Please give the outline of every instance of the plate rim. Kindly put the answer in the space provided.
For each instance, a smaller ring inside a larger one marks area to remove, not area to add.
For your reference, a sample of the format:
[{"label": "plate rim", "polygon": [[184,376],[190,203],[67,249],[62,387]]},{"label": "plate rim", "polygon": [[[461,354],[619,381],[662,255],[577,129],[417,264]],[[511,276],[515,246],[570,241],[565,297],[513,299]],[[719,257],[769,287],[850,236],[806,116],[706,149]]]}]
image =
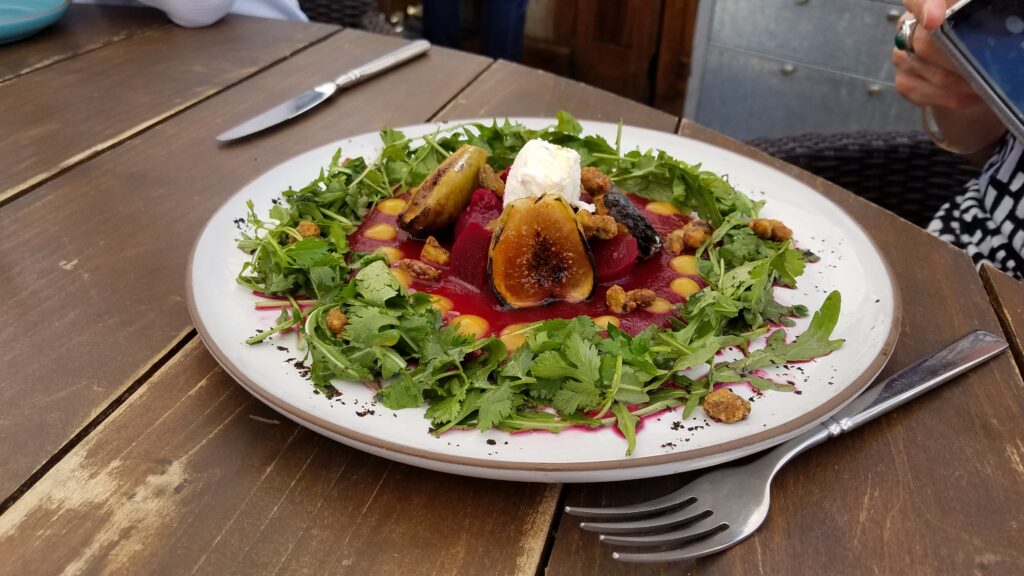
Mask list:
[{"label": "plate rim", "polygon": [[32,21],[50,16],[61,10],[66,9],[70,6],[71,0],[62,0],[56,5],[37,12],[33,12],[26,16],[9,20],[0,20],[0,26],[5,26],[19,23]]},{"label": "plate rim", "polygon": [[[902,320],[902,297],[890,263],[861,223],[840,205],[806,182],[800,182],[847,217],[861,232],[882,263],[893,295],[893,311],[888,333],[878,354],[844,390],[820,406],[780,425],[762,430],[748,436],[701,448],[680,452],[617,459],[573,462],[525,462],[443,454],[364,434],[357,430],[323,419],[279,397],[244,374],[212,338],[196,307],[193,280],[193,266],[199,244],[219,212],[243,190],[279,166],[319,148],[373,135],[377,132],[366,132],[346,137],[297,153],[267,169],[239,188],[214,210],[193,243],[186,268],[186,303],[190,315],[201,339],[221,367],[249,392],[265,404],[301,424],[307,422],[341,437],[387,452],[439,463],[486,470],[552,473],[599,473],[603,471],[643,468],[685,463],[760,446],[764,449],[776,445],[826,419],[862,393],[875,379],[890,359],[899,337]],[[748,159],[791,178],[797,178],[754,157],[696,138],[623,123],[623,127],[656,132],[682,139],[690,139]],[[509,121],[556,121],[553,117],[507,116]],[[404,130],[437,124],[425,122],[396,128]],[[445,124],[480,121],[479,118],[446,120]],[[609,122],[581,119],[582,123],[618,126]]]}]

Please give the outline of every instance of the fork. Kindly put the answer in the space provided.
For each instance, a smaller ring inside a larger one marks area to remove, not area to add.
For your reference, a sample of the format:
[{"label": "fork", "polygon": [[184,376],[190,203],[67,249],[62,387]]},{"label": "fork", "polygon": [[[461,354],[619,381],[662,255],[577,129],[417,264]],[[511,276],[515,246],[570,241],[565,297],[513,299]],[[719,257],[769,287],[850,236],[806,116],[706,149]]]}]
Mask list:
[{"label": "fork", "polygon": [[776,447],[749,464],[715,469],[672,493],[640,504],[617,507],[593,508],[566,506],[566,514],[589,518],[627,520],[612,522],[580,522],[581,529],[602,533],[599,538],[606,544],[629,547],[659,547],[661,552],[613,552],[613,558],[626,562],[668,562],[697,558],[724,550],[744,540],[759,528],[768,515],[771,482],[778,471],[792,459],[810,448],[853,429],[883,414],[987,361],[1007,348],[1006,340],[985,331],[974,331],[949,346],[880,383],[873,385],[843,409],[810,430]]}]

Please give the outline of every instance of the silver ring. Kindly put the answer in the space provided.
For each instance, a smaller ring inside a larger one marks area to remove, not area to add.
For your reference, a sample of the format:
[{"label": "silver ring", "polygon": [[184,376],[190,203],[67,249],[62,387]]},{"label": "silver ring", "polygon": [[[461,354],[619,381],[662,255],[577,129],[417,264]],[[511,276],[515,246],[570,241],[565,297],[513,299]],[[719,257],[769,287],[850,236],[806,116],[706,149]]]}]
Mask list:
[{"label": "silver ring", "polygon": [[895,44],[896,48],[909,54],[914,56],[913,40],[914,34],[917,24],[916,18],[911,17],[906,19],[901,23],[895,36]]}]

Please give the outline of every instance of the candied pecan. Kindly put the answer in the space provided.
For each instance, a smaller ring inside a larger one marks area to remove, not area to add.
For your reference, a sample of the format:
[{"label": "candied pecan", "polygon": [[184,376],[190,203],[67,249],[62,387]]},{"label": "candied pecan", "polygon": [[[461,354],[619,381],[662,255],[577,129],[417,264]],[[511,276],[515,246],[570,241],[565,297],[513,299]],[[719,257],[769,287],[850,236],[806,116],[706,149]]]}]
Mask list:
[{"label": "candied pecan", "polygon": [[727,388],[721,388],[707,395],[704,399],[703,408],[706,414],[715,421],[726,423],[733,423],[744,419],[750,414],[751,406],[747,400],[737,395]]},{"label": "candied pecan", "polygon": [[[302,220],[295,226],[296,230],[302,238],[319,237],[321,232],[319,226],[314,222],[306,220]],[[289,236],[288,243],[294,243],[298,240],[293,236]]]},{"label": "candied pecan", "polygon": [[606,303],[610,310],[617,314],[621,314],[631,312],[636,308],[636,304],[628,298],[626,291],[620,285],[614,285],[606,292]]},{"label": "candied pecan", "polygon": [[611,216],[603,215],[593,215],[589,211],[581,209],[577,214],[577,219],[584,234],[587,238],[596,237],[599,239],[606,240],[613,238],[618,235],[619,231],[617,223]]},{"label": "candied pecan", "polygon": [[691,220],[682,227],[671,232],[665,239],[666,248],[673,254],[680,254],[686,249],[697,249],[705,242],[712,232],[712,228],[705,222],[698,220]]},{"label": "candied pecan", "polygon": [[439,271],[428,264],[417,260],[407,259],[402,259],[397,262],[396,267],[408,273],[413,277],[419,280],[433,281],[439,277]]},{"label": "candied pecan", "polygon": [[639,308],[645,308],[655,302],[657,295],[652,289],[633,289],[627,293],[627,299],[631,301]]},{"label": "candied pecan", "polygon": [[449,262],[450,256],[449,252],[439,244],[435,237],[429,235],[421,251],[420,257],[423,261],[441,266],[447,266]]},{"label": "candied pecan", "polygon": [[340,308],[336,307],[329,310],[326,320],[327,324],[329,330],[336,335],[340,335],[347,323],[347,316],[342,312]]},{"label": "candied pecan", "polygon": [[594,198],[603,195],[611,189],[612,185],[611,181],[608,176],[598,169],[593,167],[584,167],[581,172],[581,182],[584,190]]},{"label": "candied pecan", "polygon": [[489,189],[499,196],[503,196],[505,184],[489,164],[484,163],[478,171],[478,180],[481,187]]},{"label": "candied pecan", "polygon": [[792,238],[792,230],[779,220],[758,218],[751,221],[749,225],[756,235],[766,240],[781,242]]}]

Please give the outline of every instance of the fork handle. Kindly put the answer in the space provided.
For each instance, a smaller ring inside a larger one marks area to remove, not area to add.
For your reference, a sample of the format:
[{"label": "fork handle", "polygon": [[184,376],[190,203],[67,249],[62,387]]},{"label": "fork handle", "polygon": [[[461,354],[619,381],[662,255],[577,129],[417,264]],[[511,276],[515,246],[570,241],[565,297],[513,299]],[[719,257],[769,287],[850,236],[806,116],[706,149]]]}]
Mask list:
[{"label": "fork handle", "polygon": [[989,360],[1008,348],[1005,340],[991,333],[979,330],[974,331],[938,352],[898,373],[862,393],[868,395],[879,388],[875,400],[862,410],[847,415],[843,409],[819,425],[771,450],[762,460],[764,465],[772,468],[772,475],[795,456],[831,438],[838,436],[874,419]]}]

